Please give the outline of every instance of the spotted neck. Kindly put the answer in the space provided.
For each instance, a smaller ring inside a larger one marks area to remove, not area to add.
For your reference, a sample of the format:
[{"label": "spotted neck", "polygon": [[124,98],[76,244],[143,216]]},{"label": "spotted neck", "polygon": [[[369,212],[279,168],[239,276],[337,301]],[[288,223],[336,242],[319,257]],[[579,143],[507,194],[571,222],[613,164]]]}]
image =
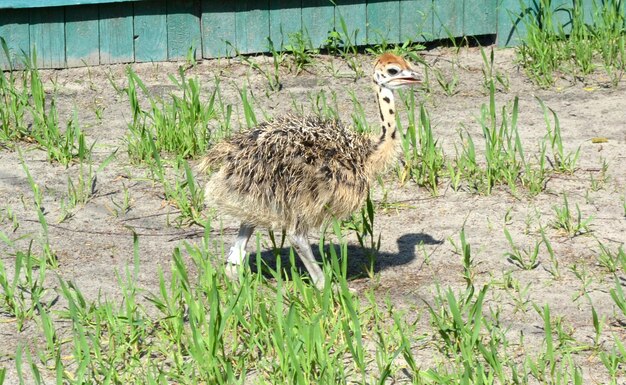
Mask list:
[{"label": "spotted neck", "polygon": [[394,97],[392,91],[384,87],[377,87],[377,94],[380,118],[381,124],[381,135],[372,138],[373,146],[373,150],[370,154],[367,161],[367,173],[371,179],[391,165],[396,158],[398,150],[397,129],[395,117],[395,110]]},{"label": "spotted neck", "polygon": [[395,140],[397,132],[395,113],[394,93],[389,89],[384,87],[379,87],[377,92],[379,112],[381,123],[381,135],[378,142],[379,147],[386,141]]}]

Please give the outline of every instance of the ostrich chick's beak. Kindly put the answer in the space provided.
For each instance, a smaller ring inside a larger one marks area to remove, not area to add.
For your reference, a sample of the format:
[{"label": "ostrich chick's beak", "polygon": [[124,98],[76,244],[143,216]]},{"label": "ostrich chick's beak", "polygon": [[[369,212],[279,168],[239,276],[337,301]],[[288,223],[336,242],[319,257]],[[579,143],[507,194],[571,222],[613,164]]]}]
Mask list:
[{"label": "ostrich chick's beak", "polygon": [[387,86],[394,89],[399,88],[410,86],[418,84],[421,84],[422,80],[421,76],[412,70],[404,69],[399,74],[392,78],[388,81]]}]

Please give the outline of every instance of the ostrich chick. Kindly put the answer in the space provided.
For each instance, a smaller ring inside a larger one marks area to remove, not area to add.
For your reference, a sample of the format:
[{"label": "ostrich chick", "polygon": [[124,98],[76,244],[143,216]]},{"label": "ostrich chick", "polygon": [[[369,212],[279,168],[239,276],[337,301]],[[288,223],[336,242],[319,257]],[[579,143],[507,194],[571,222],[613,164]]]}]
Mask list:
[{"label": "ostrich chick", "polygon": [[313,254],[307,235],[311,228],[318,227],[332,218],[344,218],[361,207],[368,194],[370,182],[395,160],[398,150],[399,137],[396,126],[393,90],[420,82],[420,77],[403,58],[386,52],[375,63],[373,77],[381,121],[381,133],[374,136],[361,135],[335,120],[327,120],[316,117],[288,115],[261,124],[251,130],[240,133],[214,146],[200,164],[199,169],[205,172],[210,169],[216,170],[207,183],[205,191],[207,203],[222,212],[240,219],[241,224],[238,235],[227,257],[230,271],[245,260],[247,242],[256,227],[285,231],[291,244],[310,273],[313,283],[319,288],[324,287],[324,275]]}]

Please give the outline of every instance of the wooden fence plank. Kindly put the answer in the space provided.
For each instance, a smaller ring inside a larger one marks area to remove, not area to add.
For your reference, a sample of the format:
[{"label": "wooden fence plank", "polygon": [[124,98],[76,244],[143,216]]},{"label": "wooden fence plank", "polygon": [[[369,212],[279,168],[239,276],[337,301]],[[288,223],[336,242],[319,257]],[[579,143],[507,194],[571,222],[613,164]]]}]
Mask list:
[{"label": "wooden fence plank", "polygon": [[335,25],[334,18],[334,5],[328,0],[302,0],[302,21],[304,38],[309,39],[311,44],[314,48],[318,48],[324,45],[328,38],[329,32],[333,30]]},{"label": "wooden fence plank", "polygon": [[551,5],[553,13],[553,22],[556,29],[563,28],[564,32],[568,34],[571,32],[572,4],[572,0],[552,0]]},{"label": "wooden fence plank", "polygon": [[37,58],[37,66],[43,68],[61,68],[65,67],[65,41],[64,18],[64,9],[59,7],[39,9],[32,9],[30,12],[30,39],[31,49],[35,50]]},{"label": "wooden fence plank", "polygon": [[407,40],[419,41],[423,42],[432,39],[433,31],[433,7],[432,0],[406,0],[400,2],[400,41],[403,42]]},{"label": "wooden fence plank", "polygon": [[229,1],[219,2],[212,0],[202,0],[201,5],[202,42],[203,52],[203,57],[208,58],[223,57],[228,56],[234,53],[231,45],[236,45],[235,7],[234,1]]},{"label": "wooden fence plank", "polygon": [[100,17],[99,24],[100,33],[99,37],[100,45],[100,64],[134,62],[132,7],[127,4],[115,3],[111,4],[103,4],[99,6],[99,13]]},{"label": "wooden fence plank", "polygon": [[242,53],[265,52],[268,47],[268,42],[267,38],[270,32],[269,7],[269,0],[238,0],[236,3],[236,39],[237,49]]},{"label": "wooden fence plank", "polygon": [[134,4],[134,47],[135,61],[140,62],[163,61],[168,59],[166,2],[163,0],[158,1],[142,2],[138,2]]},{"label": "wooden fence plank", "polygon": [[283,50],[289,43],[289,36],[300,32],[302,28],[302,23],[301,0],[269,0],[269,35],[276,50]]},{"label": "wooden fence plank", "polygon": [[521,43],[521,37],[526,35],[526,28],[524,22],[524,16],[527,10],[525,7],[522,7],[519,0],[502,0],[497,9],[497,44],[500,46],[514,46]]},{"label": "wooden fence plank", "polygon": [[[347,34],[352,45],[364,45],[367,40],[367,6],[364,0],[353,0],[351,1],[338,1],[337,7],[335,9],[335,30],[342,34]],[[345,32],[341,24],[343,19],[347,30]]]},{"label": "wooden fence plank", "polygon": [[[520,44],[527,31],[525,23],[531,17],[535,17],[540,11],[540,4],[537,2],[532,2],[528,0],[521,4],[519,0],[503,0],[497,12],[497,34],[498,44],[502,46],[512,46]],[[571,29],[571,0],[554,0],[550,3],[553,14],[553,23],[556,31],[560,25],[567,34]]]},{"label": "wooden fence plank", "polygon": [[[584,21],[589,24],[593,24],[594,6],[593,1],[582,1],[583,5]],[[626,16],[626,12],[624,15]]]},{"label": "wooden fence plank", "polygon": [[400,40],[400,6],[399,1],[369,1],[367,5],[367,44],[388,43],[398,43]]},{"label": "wooden fence plank", "polygon": [[195,0],[167,0],[167,47],[169,60],[178,60],[186,58],[190,49],[194,49],[194,57],[197,59],[201,58],[201,34],[199,14],[199,3]]},{"label": "wooden fence plank", "polygon": [[433,7],[433,38],[440,38],[459,37],[463,35],[463,9],[464,7],[463,0],[434,0]]},{"label": "wooden fence plank", "polygon": [[85,5],[83,6],[74,6],[65,8],[65,34],[66,44],[65,48],[66,62],[68,67],[74,67],[86,65],[96,65],[100,63],[99,58],[99,13],[97,5]]},{"label": "wooden fence plank", "polygon": [[[9,49],[10,60],[13,68],[23,68],[22,59],[24,54],[29,54],[30,49],[29,14],[28,10],[17,9],[15,10],[3,10],[0,14],[0,35],[6,42]],[[11,68],[5,56],[4,51],[0,48],[0,69],[6,69]]]},{"label": "wooden fence plank", "polygon": [[473,36],[495,34],[496,30],[496,12],[497,0],[465,0],[464,4],[463,21],[463,36]]},{"label": "wooden fence plank", "polygon": [[2,0],[0,3],[0,9],[25,8],[42,8],[62,6],[69,6],[82,5],[106,3],[135,1],[141,1],[139,0]]}]

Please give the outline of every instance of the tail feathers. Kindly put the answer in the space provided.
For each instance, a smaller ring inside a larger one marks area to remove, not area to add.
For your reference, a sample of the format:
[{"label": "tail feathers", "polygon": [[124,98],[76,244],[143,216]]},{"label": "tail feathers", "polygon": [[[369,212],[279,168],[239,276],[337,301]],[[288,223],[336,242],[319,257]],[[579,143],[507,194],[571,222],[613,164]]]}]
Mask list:
[{"label": "tail feathers", "polygon": [[219,143],[212,148],[206,156],[202,158],[196,167],[197,171],[201,173],[208,173],[210,170],[220,166],[224,158],[229,154],[230,146],[224,145],[223,143]]},{"label": "tail feathers", "polygon": [[202,158],[198,165],[196,166],[196,170],[200,173],[204,174],[209,172],[213,163],[213,159],[211,157],[207,156],[203,158]]}]

